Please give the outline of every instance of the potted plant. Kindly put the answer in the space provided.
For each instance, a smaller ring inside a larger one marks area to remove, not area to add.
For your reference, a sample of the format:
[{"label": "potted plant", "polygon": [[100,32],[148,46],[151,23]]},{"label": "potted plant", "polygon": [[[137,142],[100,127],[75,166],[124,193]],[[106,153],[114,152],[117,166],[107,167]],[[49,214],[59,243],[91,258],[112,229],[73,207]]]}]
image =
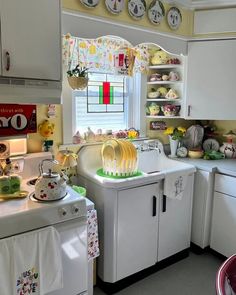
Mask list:
[{"label": "potted plant", "polygon": [[168,127],[164,132],[164,134],[168,135],[169,137],[171,153],[170,157],[176,157],[176,153],[178,146],[180,140],[184,137],[186,132],[186,128],[182,127]]},{"label": "potted plant", "polygon": [[85,67],[80,67],[80,65],[77,65],[74,69],[70,70],[67,71],[68,82],[72,89],[79,89],[81,90],[87,87],[88,83],[88,69]]}]

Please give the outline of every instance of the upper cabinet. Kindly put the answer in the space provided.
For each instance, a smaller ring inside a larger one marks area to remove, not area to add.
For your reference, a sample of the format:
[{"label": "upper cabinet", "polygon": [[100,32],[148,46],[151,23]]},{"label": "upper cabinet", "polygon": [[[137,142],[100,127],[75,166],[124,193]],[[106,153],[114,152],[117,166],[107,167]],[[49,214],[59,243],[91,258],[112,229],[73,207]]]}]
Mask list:
[{"label": "upper cabinet", "polygon": [[212,41],[206,41],[190,42],[188,48],[187,78],[186,85],[186,94],[185,115],[186,119],[202,119],[225,120],[231,120],[235,119],[236,102],[235,95],[235,86],[236,80],[235,76],[236,62],[235,54],[236,50],[236,40],[217,40]]},{"label": "upper cabinet", "polygon": [[61,81],[61,21],[60,0],[0,0],[1,28],[1,42],[2,70],[1,75],[5,77],[24,78],[48,80],[57,81]]}]

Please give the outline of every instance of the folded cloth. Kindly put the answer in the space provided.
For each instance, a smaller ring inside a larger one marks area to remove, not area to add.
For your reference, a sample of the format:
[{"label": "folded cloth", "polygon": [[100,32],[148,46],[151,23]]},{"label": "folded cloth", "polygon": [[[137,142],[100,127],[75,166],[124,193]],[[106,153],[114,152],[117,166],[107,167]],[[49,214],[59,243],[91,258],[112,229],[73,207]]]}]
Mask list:
[{"label": "folded cloth", "polygon": [[166,173],[164,181],[164,195],[169,198],[181,200],[183,196],[184,191],[187,183],[188,176],[189,175],[183,172],[185,171],[180,171],[176,172],[170,172]]},{"label": "folded cloth", "polygon": [[88,226],[88,260],[94,259],[100,255],[98,237],[98,231],[97,214],[96,210],[92,209],[93,210],[88,210],[87,214]]},{"label": "folded cloth", "polygon": [[60,238],[58,232],[52,227],[47,227],[36,231],[28,232],[24,234],[14,236],[10,238],[0,240],[0,275],[1,295],[23,295],[27,294],[38,295],[43,295],[49,292],[63,288],[62,264],[61,260],[60,243]]}]

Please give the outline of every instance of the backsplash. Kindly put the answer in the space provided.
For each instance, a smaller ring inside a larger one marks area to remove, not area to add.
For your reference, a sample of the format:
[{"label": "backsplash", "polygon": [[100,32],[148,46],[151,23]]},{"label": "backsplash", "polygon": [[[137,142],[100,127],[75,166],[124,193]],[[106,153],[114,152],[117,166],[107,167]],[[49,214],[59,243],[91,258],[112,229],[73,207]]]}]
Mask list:
[{"label": "backsplash", "polygon": [[[48,106],[49,105],[37,105],[37,121],[38,125],[44,121],[49,119],[50,121],[55,124],[55,128],[54,133],[51,138],[54,142],[53,148],[55,153],[57,152],[58,147],[62,142],[62,106],[60,105],[56,105],[56,114],[55,118],[48,118],[47,114]],[[28,153],[37,152],[43,151],[42,150],[43,137],[38,132],[36,133],[28,135],[27,146]]]}]

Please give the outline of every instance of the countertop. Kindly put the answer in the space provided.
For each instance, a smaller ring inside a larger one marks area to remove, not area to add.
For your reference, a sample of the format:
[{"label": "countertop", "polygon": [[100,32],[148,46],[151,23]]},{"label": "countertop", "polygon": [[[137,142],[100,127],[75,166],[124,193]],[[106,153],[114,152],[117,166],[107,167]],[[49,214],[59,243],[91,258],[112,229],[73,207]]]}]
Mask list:
[{"label": "countertop", "polygon": [[194,165],[196,168],[204,170],[210,172],[220,173],[229,175],[234,176],[236,177],[236,159],[232,159],[212,160],[197,159],[185,158],[178,158],[177,160],[190,164]]}]

